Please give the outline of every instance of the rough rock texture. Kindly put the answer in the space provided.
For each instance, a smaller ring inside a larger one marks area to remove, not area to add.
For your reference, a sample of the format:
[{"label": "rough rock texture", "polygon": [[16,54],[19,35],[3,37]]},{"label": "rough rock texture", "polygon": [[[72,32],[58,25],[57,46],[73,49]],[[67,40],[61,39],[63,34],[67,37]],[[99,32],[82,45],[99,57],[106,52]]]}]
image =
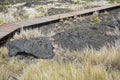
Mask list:
[{"label": "rough rock texture", "polygon": [[117,27],[120,28],[120,9],[115,9],[117,10],[110,11],[109,13],[105,14],[102,13],[100,14],[101,22],[103,25],[106,25],[113,28]]},{"label": "rough rock texture", "polygon": [[41,38],[37,39],[32,39],[28,40],[22,39],[14,41],[9,42],[6,44],[9,51],[9,55],[12,56],[14,56],[18,54],[19,53],[29,54],[34,56],[38,58],[52,58],[54,55],[53,49],[54,49],[51,42],[46,38]]},{"label": "rough rock texture", "polygon": [[103,15],[99,17],[102,17],[101,23],[104,25],[108,26],[113,28],[118,27],[120,26],[120,22],[119,15],[118,14],[114,15],[109,15],[111,14],[106,15],[102,14]]},{"label": "rough rock texture", "polygon": [[107,27],[93,27],[89,28],[91,27],[82,28],[78,27],[78,28],[68,30],[64,32],[59,33],[54,36],[55,41],[58,42],[59,45],[61,45],[61,47],[65,49],[76,50],[82,49],[86,47],[90,47],[90,48],[92,47],[96,49],[98,49],[103,46],[106,45],[107,42],[111,42],[114,41],[115,37],[115,36],[108,35],[105,33],[105,29],[106,31],[110,29],[107,29]]}]

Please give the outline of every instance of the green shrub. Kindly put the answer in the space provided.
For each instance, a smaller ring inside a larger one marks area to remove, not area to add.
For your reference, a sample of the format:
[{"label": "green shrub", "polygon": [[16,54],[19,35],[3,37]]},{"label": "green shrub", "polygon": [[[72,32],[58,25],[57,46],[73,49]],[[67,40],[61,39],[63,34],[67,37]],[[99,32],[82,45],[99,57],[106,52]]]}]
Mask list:
[{"label": "green shrub", "polygon": [[96,16],[92,18],[93,23],[95,24],[100,22],[101,21],[100,17]]}]

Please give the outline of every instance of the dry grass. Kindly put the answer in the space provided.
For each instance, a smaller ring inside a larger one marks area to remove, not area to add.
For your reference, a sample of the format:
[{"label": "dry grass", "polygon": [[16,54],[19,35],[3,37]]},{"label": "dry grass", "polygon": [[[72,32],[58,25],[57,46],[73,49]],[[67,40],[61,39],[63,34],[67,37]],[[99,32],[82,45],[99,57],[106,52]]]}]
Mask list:
[{"label": "dry grass", "polygon": [[105,66],[101,65],[93,65],[86,62],[85,61],[84,65],[80,66],[79,64],[69,63],[62,63],[60,64],[54,61],[40,61],[36,64],[33,64],[29,66],[25,69],[23,70],[24,72],[20,78],[20,80],[119,80],[120,77],[120,73],[116,70],[109,69],[111,70],[109,71],[107,71]]},{"label": "dry grass", "polygon": [[89,80],[87,79],[94,80],[105,80],[106,77],[104,68],[100,67],[95,67],[94,65],[94,67],[91,65],[86,65],[81,68],[80,67],[79,65],[73,63],[59,64],[53,61],[53,62],[51,61],[47,62],[41,61],[37,63],[38,64],[31,65],[25,69],[23,74],[20,79],[23,80],[34,80],[32,79],[39,80],[81,80],[79,79],[84,80]]},{"label": "dry grass", "polygon": [[37,29],[23,30],[22,29],[20,33],[15,33],[14,37],[10,40],[24,39],[36,38],[37,36],[37,38],[42,37],[50,37],[54,35],[56,33],[53,31],[48,31],[45,35],[45,32],[44,34],[42,30],[37,28]]},{"label": "dry grass", "polygon": [[13,58],[8,57],[8,52],[6,48],[5,47],[1,47],[0,50],[0,80],[7,80],[10,75],[14,73],[14,74],[18,74],[22,73],[23,68],[27,65],[23,60],[19,60],[19,59],[13,57]]},{"label": "dry grass", "polygon": [[8,51],[6,47],[1,47],[0,50],[0,58],[4,58],[8,57]]},{"label": "dry grass", "polygon": [[104,47],[100,50],[99,51],[87,48],[82,51],[80,51],[70,52],[69,50],[63,51],[65,50],[59,50],[61,51],[57,52],[54,58],[50,60],[39,60],[35,63],[27,64],[24,60],[20,60],[17,58],[10,58],[7,56],[7,52],[6,48],[0,48],[0,80],[7,80],[7,79],[12,73],[19,75],[16,77],[20,80],[119,80],[120,78],[120,57],[119,59],[120,53],[120,46],[117,46],[113,47],[109,47],[111,48]]}]

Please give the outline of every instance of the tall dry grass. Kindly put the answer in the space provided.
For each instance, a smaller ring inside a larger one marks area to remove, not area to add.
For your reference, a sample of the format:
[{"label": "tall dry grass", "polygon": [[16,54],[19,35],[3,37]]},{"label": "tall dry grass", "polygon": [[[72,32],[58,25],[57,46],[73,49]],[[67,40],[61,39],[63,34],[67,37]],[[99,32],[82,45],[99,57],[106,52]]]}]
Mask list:
[{"label": "tall dry grass", "polygon": [[[47,60],[42,60],[38,59],[37,62],[29,64],[24,61],[25,60],[20,60],[17,58],[10,58],[7,56],[7,52],[6,48],[0,48],[0,80],[7,80],[11,73],[17,74],[18,76],[17,75],[18,80],[119,80],[120,78],[120,57],[119,59],[120,53],[120,46],[116,46],[112,47],[108,47],[110,48],[104,47],[98,51],[93,49],[89,49],[87,48],[82,51],[79,51],[71,52],[68,50],[62,50],[58,51],[53,59]],[[4,52],[6,53],[3,53]]]},{"label": "tall dry grass", "polygon": [[56,32],[48,30],[46,34],[43,29],[35,28],[37,29],[24,30],[21,29],[20,33],[15,33],[14,37],[10,40],[23,39],[28,39],[33,38],[46,37],[50,37],[56,34],[54,33]]}]

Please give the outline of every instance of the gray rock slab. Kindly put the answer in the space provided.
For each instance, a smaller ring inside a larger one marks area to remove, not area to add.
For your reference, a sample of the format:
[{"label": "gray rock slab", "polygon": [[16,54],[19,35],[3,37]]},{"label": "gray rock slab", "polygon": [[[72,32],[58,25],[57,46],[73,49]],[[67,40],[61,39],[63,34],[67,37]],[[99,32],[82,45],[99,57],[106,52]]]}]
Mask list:
[{"label": "gray rock slab", "polygon": [[42,59],[51,58],[55,55],[53,51],[54,48],[50,40],[46,38],[38,38],[36,39],[31,39],[29,40],[25,39],[21,39],[13,41],[7,42],[6,45],[8,49],[10,57],[11,56],[15,56],[19,53],[24,53],[25,55],[28,54],[32,55],[38,58],[44,58]]}]

